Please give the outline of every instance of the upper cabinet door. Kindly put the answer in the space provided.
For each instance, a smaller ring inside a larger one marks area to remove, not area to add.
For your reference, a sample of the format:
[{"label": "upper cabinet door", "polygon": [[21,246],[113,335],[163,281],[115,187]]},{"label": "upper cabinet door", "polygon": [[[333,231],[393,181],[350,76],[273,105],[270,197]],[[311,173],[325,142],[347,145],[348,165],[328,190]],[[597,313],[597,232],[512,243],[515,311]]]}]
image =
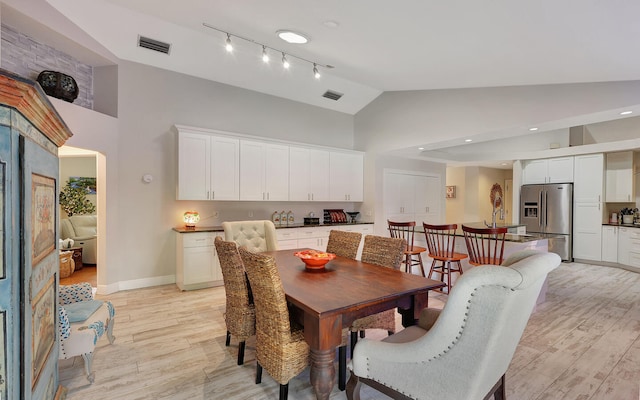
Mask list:
[{"label": "upper cabinet door", "polygon": [[240,200],[263,201],[287,201],[289,194],[289,147],[285,145],[274,144],[263,142],[240,140]]},{"label": "upper cabinet door", "polygon": [[352,153],[330,152],[330,200],[335,201],[363,201],[363,166],[364,158],[362,153]]},{"label": "upper cabinet door", "polygon": [[567,183],[574,182],[574,157],[560,157],[562,158],[544,159],[527,161],[523,168],[523,184]]},{"label": "upper cabinet door", "polygon": [[548,169],[548,162],[545,158],[540,160],[532,160],[528,161],[524,164],[523,171],[523,184],[542,184],[547,183]]},{"label": "upper cabinet door", "polygon": [[623,152],[611,153],[606,155],[606,202],[635,202],[635,180],[633,175],[634,171],[634,159],[632,150]]},{"label": "upper cabinet door", "polygon": [[211,139],[211,190],[210,199],[215,200],[239,200],[239,140],[234,138],[220,137],[213,136]]},{"label": "upper cabinet door", "polygon": [[178,140],[178,177],[177,200],[209,200],[211,179],[210,175],[211,167],[211,136],[202,134],[188,133],[179,133]]},{"label": "upper cabinet door", "polygon": [[289,154],[289,201],[329,201],[329,168],[330,156],[328,151],[301,147],[290,147]]},{"label": "upper cabinet door", "polygon": [[[603,201],[603,187],[604,165],[604,156],[601,154],[594,154],[575,156],[574,163],[574,203],[599,203]],[[574,217],[574,225],[575,223],[575,215]]]},{"label": "upper cabinet door", "polygon": [[564,157],[560,158],[548,159],[548,178],[547,183],[569,183],[574,182],[574,157]]},{"label": "upper cabinet door", "polygon": [[267,144],[265,148],[265,167],[264,172],[266,200],[271,201],[289,201],[289,146],[273,144]]},{"label": "upper cabinet door", "polygon": [[265,152],[266,144],[262,142],[256,142],[241,140],[240,143],[240,200],[262,201],[266,199],[266,193],[264,184],[265,164]]}]

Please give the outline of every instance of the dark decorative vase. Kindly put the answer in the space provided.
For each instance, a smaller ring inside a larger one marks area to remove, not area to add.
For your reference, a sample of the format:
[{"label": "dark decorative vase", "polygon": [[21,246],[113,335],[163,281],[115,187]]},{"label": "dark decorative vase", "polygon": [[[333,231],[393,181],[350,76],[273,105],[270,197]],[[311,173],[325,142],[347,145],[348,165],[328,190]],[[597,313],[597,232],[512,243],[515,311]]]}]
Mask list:
[{"label": "dark decorative vase", "polygon": [[45,70],[40,73],[37,78],[37,82],[39,83],[46,94],[50,96],[64,100],[68,102],[72,102],[77,98],[79,91],[78,86],[74,78],[68,75],[58,72]]}]

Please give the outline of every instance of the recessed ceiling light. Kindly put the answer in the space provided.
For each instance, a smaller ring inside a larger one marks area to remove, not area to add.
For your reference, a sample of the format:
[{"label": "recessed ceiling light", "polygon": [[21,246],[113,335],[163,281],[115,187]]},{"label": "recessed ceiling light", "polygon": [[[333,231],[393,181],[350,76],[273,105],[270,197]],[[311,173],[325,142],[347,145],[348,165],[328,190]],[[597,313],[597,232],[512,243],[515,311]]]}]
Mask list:
[{"label": "recessed ceiling light", "polygon": [[472,139],[465,139],[465,142],[469,143],[467,142],[472,142]]},{"label": "recessed ceiling light", "polygon": [[423,147],[419,147],[418,150],[423,150],[426,148]]},{"label": "recessed ceiling light", "polygon": [[536,131],[539,129],[536,127],[531,127],[533,128],[529,128],[529,131]]},{"label": "recessed ceiling light", "polygon": [[340,24],[336,21],[328,20],[323,22],[323,25],[329,28],[337,28],[339,25]]},{"label": "recessed ceiling light", "polygon": [[287,30],[280,30],[276,32],[279,37],[283,40],[289,43],[298,44],[304,44],[308,42],[308,39],[304,36],[302,34]]},{"label": "recessed ceiling light", "polygon": [[621,115],[627,115],[632,114],[632,111],[624,111],[619,114]]},{"label": "recessed ceiling light", "polygon": [[506,163],[502,163],[499,165],[504,166],[509,165]]}]

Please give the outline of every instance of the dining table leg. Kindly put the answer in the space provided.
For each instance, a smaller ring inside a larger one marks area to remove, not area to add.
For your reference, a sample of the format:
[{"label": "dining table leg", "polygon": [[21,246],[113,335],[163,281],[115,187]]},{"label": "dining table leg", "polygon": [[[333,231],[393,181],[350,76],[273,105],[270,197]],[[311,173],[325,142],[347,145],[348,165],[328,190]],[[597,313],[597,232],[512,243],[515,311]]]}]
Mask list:
[{"label": "dining table leg", "polygon": [[336,373],[334,365],[336,348],[342,343],[342,320],[340,315],[327,318],[319,319],[316,316],[305,313],[304,320],[304,331],[305,339],[309,345],[310,349],[310,383],[314,389],[317,400],[327,400],[336,382]]},{"label": "dining table leg", "polygon": [[310,349],[310,381],[318,400],[324,400],[329,399],[330,394],[336,381],[334,364],[335,358],[335,349],[324,350]]}]

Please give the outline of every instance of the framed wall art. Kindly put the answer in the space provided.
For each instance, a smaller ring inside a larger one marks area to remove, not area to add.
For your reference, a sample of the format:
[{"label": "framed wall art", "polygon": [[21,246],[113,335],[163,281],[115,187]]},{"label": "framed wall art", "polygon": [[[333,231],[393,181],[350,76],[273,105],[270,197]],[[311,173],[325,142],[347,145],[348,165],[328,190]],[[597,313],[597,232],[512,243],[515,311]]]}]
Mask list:
[{"label": "framed wall art", "polygon": [[69,185],[74,188],[81,188],[85,189],[87,195],[95,195],[97,192],[97,178],[93,177],[77,177],[71,176],[73,177],[69,177]]},{"label": "framed wall art", "polygon": [[48,254],[55,249],[55,241],[56,237],[55,224],[56,191],[55,186],[56,182],[55,179],[35,174],[32,174],[32,207],[31,211],[32,221],[32,268]]},{"label": "framed wall art", "polygon": [[446,186],[446,198],[448,199],[455,198],[456,196],[456,186]]},{"label": "framed wall art", "polygon": [[56,297],[54,284],[56,275],[54,274],[34,299],[32,306],[32,388],[36,384],[55,342],[57,332],[55,328],[55,301]]}]

